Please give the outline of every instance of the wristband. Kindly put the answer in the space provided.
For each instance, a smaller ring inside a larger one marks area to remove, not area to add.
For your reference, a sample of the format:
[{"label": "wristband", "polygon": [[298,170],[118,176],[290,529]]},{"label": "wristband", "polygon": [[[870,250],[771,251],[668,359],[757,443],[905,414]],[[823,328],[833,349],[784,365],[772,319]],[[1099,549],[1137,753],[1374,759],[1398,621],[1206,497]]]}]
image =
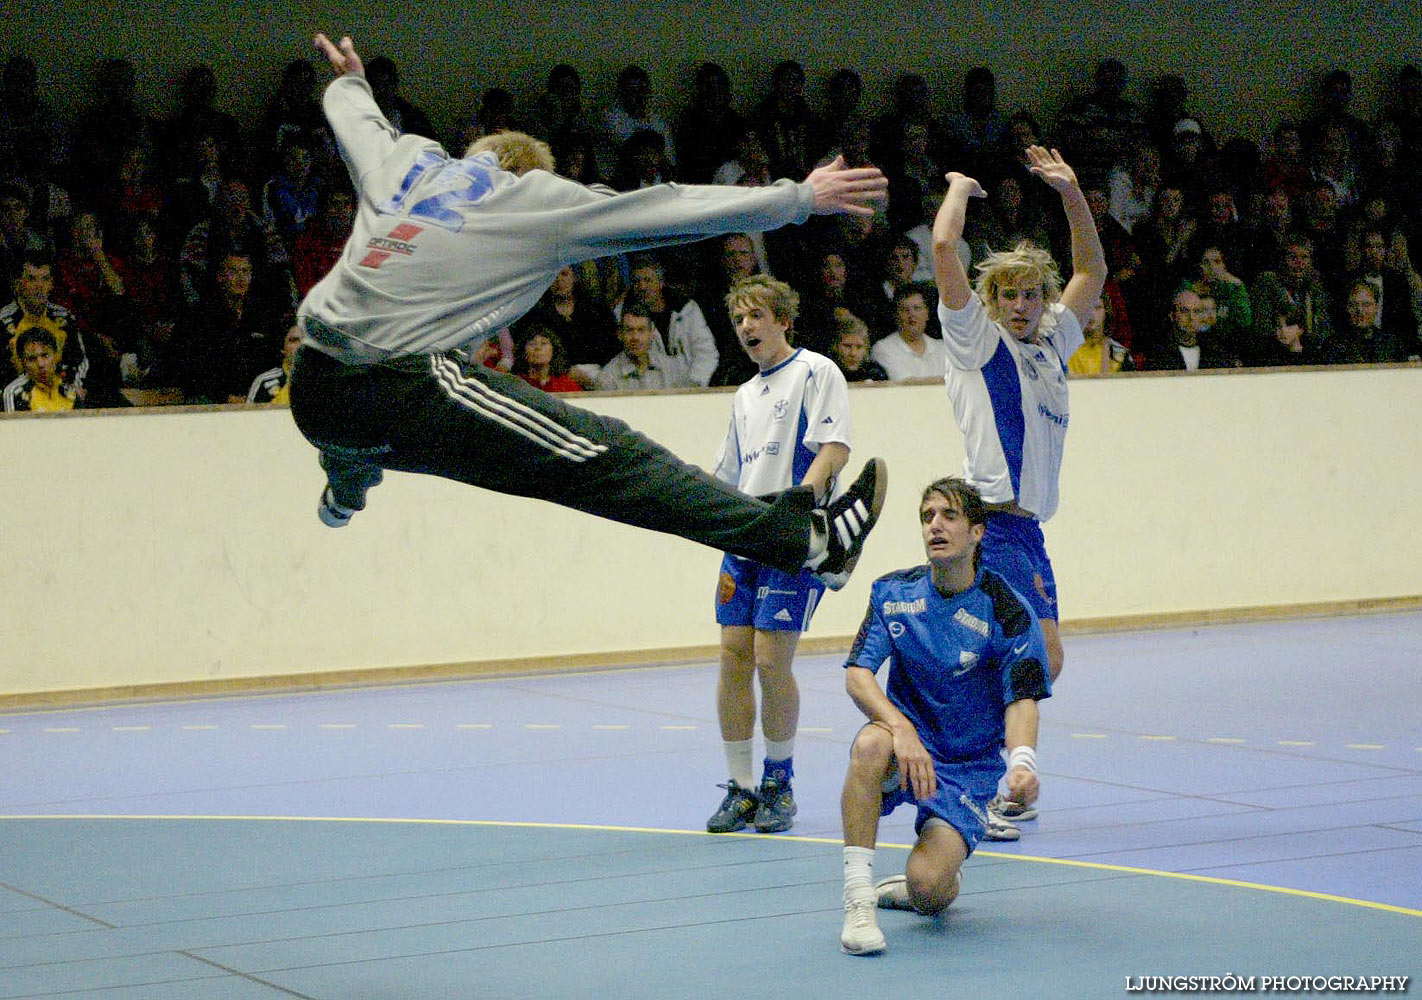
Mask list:
[{"label": "wristband", "polygon": [[1009,771],[1017,767],[1022,767],[1035,776],[1038,774],[1035,750],[1032,746],[1023,745],[1012,748],[1008,756],[1007,767]]}]

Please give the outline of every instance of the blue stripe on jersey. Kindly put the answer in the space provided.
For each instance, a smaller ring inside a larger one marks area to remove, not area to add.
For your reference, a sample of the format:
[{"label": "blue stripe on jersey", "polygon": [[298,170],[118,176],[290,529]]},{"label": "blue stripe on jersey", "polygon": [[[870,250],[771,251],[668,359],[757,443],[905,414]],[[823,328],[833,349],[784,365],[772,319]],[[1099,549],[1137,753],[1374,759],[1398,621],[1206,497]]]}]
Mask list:
[{"label": "blue stripe on jersey", "polygon": [[803,402],[799,412],[795,438],[795,452],[793,464],[793,483],[798,484],[802,482],[815,457],[815,452],[811,451],[805,443],[805,438],[808,431],[808,416]]},{"label": "blue stripe on jersey", "polygon": [[1020,496],[1025,434],[1021,385],[1015,356],[1006,343],[1000,340],[994,353],[982,370],[995,424],[1011,480],[1013,496]]}]

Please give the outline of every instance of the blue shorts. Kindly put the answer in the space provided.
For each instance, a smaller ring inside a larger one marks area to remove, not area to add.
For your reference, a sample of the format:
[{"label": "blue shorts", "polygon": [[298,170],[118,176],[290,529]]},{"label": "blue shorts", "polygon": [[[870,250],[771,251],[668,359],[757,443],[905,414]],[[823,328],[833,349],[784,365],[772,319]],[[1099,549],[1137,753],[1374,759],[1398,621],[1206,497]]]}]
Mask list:
[{"label": "blue shorts", "polygon": [[792,575],[743,558],[727,555],[723,559],[716,596],[716,622],[722,626],[749,626],[764,631],[806,631],[826,585],[806,569]]},{"label": "blue shorts", "polygon": [[964,839],[969,855],[983,838],[987,821],[987,804],[997,792],[999,781],[1005,770],[1005,764],[998,754],[989,757],[947,764],[935,763],[936,793],[932,799],[921,802],[915,801],[912,791],[899,788],[900,772],[895,758],[882,786],[883,796],[880,815],[887,815],[900,805],[911,802],[917,805],[915,833],[921,835],[926,825],[938,821],[952,827]]},{"label": "blue shorts", "polygon": [[1030,604],[1040,620],[1059,621],[1056,584],[1050,560],[1045,549],[1044,537],[1039,523],[1035,519],[1007,513],[995,513],[988,516],[984,535],[980,547],[982,565],[998,574]]}]

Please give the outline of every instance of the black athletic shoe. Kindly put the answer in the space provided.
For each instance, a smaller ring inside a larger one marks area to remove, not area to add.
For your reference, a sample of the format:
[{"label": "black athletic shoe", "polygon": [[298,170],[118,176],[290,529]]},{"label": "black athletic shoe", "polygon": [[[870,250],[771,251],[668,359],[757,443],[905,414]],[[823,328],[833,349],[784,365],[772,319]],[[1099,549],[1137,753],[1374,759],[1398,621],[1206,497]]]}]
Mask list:
[{"label": "black athletic shoe", "polygon": [[728,790],[716,813],[707,821],[707,832],[718,833],[735,832],[744,829],[756,815],[759,803],[755,793],[742,787],[732,779],[727,784],[718,786]]},{"label": "black athletic shoe", "polygon": [[822,562],[811,570],[832,590],[839,590],[845,586],[862,552],[864,541],[880,515],[887,491],[887,466],[881,458],[873,458],[868,461],[860,475],[845,494],[830,503],[824,510],[828,528],[828,550]]},{"label": "black athletic shoe", "polygon": [[754,826],[757,831],[763,833],[782,832],[790,828],[797,810],[790,783],[778,781],[771,778],[764,778],[758,792],[759,805],[754,817]]}]

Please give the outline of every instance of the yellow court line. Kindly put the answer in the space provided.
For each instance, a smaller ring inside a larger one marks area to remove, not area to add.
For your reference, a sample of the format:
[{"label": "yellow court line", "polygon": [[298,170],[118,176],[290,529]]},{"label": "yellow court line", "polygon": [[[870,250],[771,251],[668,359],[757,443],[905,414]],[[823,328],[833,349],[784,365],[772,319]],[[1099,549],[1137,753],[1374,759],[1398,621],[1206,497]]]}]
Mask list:
[{"label": "yellow court line", "polygon": [[[0,814],[0,821],[24,820],[203,821],[314,823],[333,823],[431,825],[655,834],[724,839],[737,838],[769,839],[812,844],[841,846],[842,840],[781,834],[740,833],[716,834],[705,831],[596,824],[383,817],[314,817],[267,815],[187,815],[51,814],[17,815]],[[1158,877],[1260,891],[1344,904],[1422,918],[1422,910],[1348,897],[1253,882],[1094,862],[977,850],[974,855],[1008,861],[1037,863],[1128,874]],[[913,845],[879,842],[877,848],[911,850]]]}]

